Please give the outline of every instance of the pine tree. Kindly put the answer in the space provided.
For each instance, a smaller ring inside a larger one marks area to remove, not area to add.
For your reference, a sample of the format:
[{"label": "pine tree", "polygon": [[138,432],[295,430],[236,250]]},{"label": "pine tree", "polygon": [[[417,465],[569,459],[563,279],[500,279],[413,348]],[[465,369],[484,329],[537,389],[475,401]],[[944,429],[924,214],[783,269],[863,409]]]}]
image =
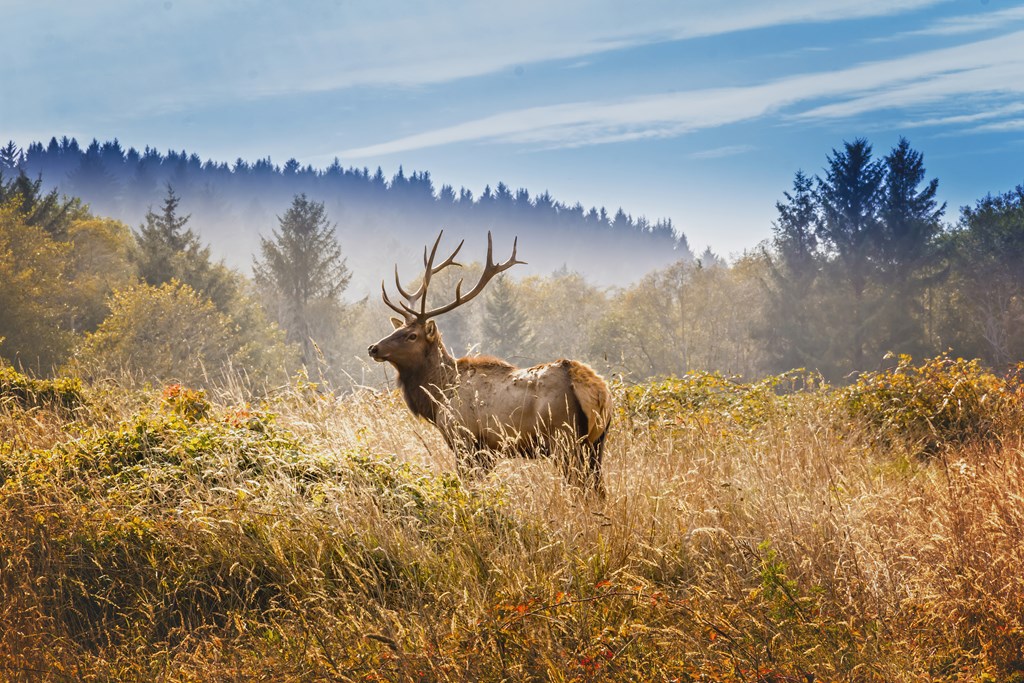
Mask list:
[{"label": "pine tree", "polygon": [[167,184],[167,193],[160,213],[154,213],[151,208],[146,214],[145,221],[136,234],[141,253],[140,274],[149,285],[158,286],[180,276],[174,263],[175,255],[182,252],[201,249],[198,239],[191,229],[185,229],[191,215],[178,216],[178,207],[180,200],[172,186]]},{"label": "pine tree", "polygon": [[316,347],[332,329],[340,326],[341,296],[351,277],[335,235],[335,226],[330,223],[323,203],[309,200],[305,194],[295,195],[290,207],[279,220],[279,230],[272,230],[272,239],[260,238],[262,259],[254,259],[254,274],[257,284],[278,300],[278,320],[287,331],[289,340],[299,344],[305,364],[312,364],[316,358]]},{"label": "pine tree", "polygon": [[501,274],[490,283],[483,321],[483,330],[487,353],[506,359],[514,359],[528,354],[533,338],[526,316],[519,306],[515,290],[506,275]]},{"label": "pine tree", "polygon": [[939,205],[936,200],[938,180],[933,178],[919,191],[920,185],[926,181],[922,154],[912,149],[905,138],[901,138],[897,145],[884,160],[886,168],[886,177],[880,213],[885,229],[884,236],[884,246],[885,266],[891,271],[904,272],[917,268],[928,256],[929,246],[941,230],[941,221],[946,204]]},{"label": "pine tree", "polygon": [[139,249],[139,274],[148,285],[159,286],[174,280],[187,284],[200,294],[208,298],[223,312],[229,312],[237,292],[237,287],[232,273],[223,265],[212,262],[209,247],[202,245],[197,235],[187,225],[191,215],[179,216],[178,209],[180,198],[169,183],[161,212],[146,211],[145,222],[135,234]]},{"label": "pine tree", "polygon": [[88,202],[100,215],[113,215],[117,213],[116,209],[121,193],[120,183],[107,166],[104,160],[103,148],[95,138],[80,158],[79,166],[68,174],[69,186],[72,194]]},{"label": "pine tree", "polygon": [[845,374],[853,370],[863,370],[869,333],[869,318],[875,310],[868,289],[872,281],[883,233],[879,212],[884,190],[885,168],[883,161],[872,160],[872,146],[863,138],[845,144],[843,152],[833,150],[824,179],[817,178],[817,199],[821,213],[816,233],[827,253],[834,257],[828,270],[838,292],[845,292],[848,299],[837,307],[832,320],[837,347],[833,357],[837,372]]},{"label": "pine tree", "polygon": [[68,230],[73,221],[87,217],[88,212],[79,200],[60,196],[55,188],[45,195],[42,191],[42,177],[32,180],[20,169],[18,174],[12,181],[5,181],[0,171],[0,204],[11,202],[18,212],[23,218],[26,224],[42,228],[52,237],[63,240],[67,237]]},{"label": "pine tree", "polygon": [[912,149],[904,137],[884,160],[886,171],[884,191],[879,212],[883,227],[879,260],[880,277],[886,288],[885,317],[880,322],[885,334],[883,343],[887,349],[919,354],[927,347],[926,310],[923,296],[927,288],[946,275],[939,266],[936,241],[942,229],[941,220],[946,204],[939,205],[936,199],[938,179],[926,182],[922,154]]},{"label": "pine tree", "polygon": [[23,158],[21,150],[12,140],[7,143],[8,144],[0,148],[0,171],[5,169],[12,170],[16,168],[20,165]]},{"label": "pine tree", "polygon": [[815,229],[818,221],[818,211],[813,189],[813,180],[800,170],[794,177],[792,192],[784,192],[785,202],[776,202],[778,218],[773,224],[772,252],[766,255],[768,270],[767,281],[768,297],[764,315],[762,334],[769,340],[768,353],[772,358],[773,370],[783,371],[798,367],[816,369],[820,367],[824,348],[823,331],[818,319],[820,313],[815,293],[821,266]]}]

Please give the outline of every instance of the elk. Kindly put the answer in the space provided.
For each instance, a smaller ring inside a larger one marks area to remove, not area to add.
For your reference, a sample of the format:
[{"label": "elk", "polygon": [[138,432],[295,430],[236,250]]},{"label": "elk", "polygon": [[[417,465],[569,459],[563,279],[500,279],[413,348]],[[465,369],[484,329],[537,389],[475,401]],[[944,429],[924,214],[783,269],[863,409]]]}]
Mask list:
[{"label": "elk", "polygon": [[395,286],[404,300],[395,305],[381,281],[383,302],[402,318],[391,317],[394,332],[368,347],[369,356],[377,362],[389,362],[397,371],[398,383],[410,412],[435,424],[455,456],[460,475],[474,468],[490,471],[496,455],[531,458],[550,456],[558,459],[568,484],[590,490],[603,497],[601,465],[606,433],[611,418],[612,398],[607,383],[583,362],[563,359],[522,369],[497,358],[486,356],[454,358],[447,350],[433,318],[456,309],[480,294],[492,278],[522,261],[516,259],[517,237],[510,258],[502,263],[494,263],[492,238],[489,231],[486,261],[478,283],[466,294],[462,293],[463,279],[456,284],[454,301],[436,308],[427,309],[427,293],[433,276],[451,266],[463,267],[455,261],[464,240],[438,265],[434,265],[443,230],[428,253],[424,247],[424,268],[418,288],[411,293],[403,286],[395,266]]}]

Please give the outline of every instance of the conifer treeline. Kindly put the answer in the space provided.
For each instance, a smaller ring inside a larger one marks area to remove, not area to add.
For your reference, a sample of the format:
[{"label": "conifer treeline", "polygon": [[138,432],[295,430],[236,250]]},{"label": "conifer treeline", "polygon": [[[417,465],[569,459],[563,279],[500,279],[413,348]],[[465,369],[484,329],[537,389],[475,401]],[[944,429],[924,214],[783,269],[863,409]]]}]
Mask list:
[{"label": "conifer treeline", "polygon": [[389,179],[381,169],[344,167],[338,159],[322,170],[290,159],[280,167],[268,157],[251,163],[240,158],[231,163],[206,160],[186,151],[125,148],[117,141],[93,141],[83,148],[73,137],[32,143],[22,151],[13,141],[0,150],[0,169],[9,177],[16,168],[35,178],[41,175],[45,189],[56,188],[65,195],[83,198],[95,212],[137,225],[172,186],[192,216],[192,225],[230,265],[248,270],[251,255],[259,250],[259,235],[268,233],[294,196],[301,193],[323,203],[338,226],[338,237],[354,265],[354,290],[378,280],[381,268],[389,269],[396,259],[413,261],[421,246],[441,228],[467,239],[467,248],[480,247],[488,229],[500,240],[517,234],[534,272],[545,273],[562,267],[583,272],[600,284],[624,284],[650,269],[692,256],[684,235],[677,235],[670,218],[652,222],[643,216],[633,217],[620,208],[613,215],[607,209],[559,202],[546,191],[532,196],[527,189],[513,189],[501,181],[477,195],[465,187],[435,186],[429,171],[406,173],[402,167]]},{"label": "conifer treeline", "polygon": [[[1020,373],[1024,346],[1024,184],[961,208],[955,224],[937,197],[938,181],[927,174],[923,155],[904,140],[878,158],[867,140],[857,139],[831,151],[822,175],[795,174],[792,188],[778,204],[772,239],[730,264],[707,254],[653,269],[627,288],[606,288],[571,270],[496,280],[481,299],[444,316],[440,324],[454,353],[495,353],[523,366],[560,357],[574,357],[631,380],[711,369],[755,378],[800,366],[818,372],[839,383],[886,362],[889,351],[924,357],[950,352]],[[123,373],[204,383],[223,367],[255,378],[281,376],[301,363],[336,386],[373,383],[379,368],[367,365],[366,346],[389,331],[388,312],[377,295],[343,301],[338,297],[361,262],[344,238],[335,244],[334,217],[321,201],[297,193],[278,211],[277,224],[264,231],[253,279],[217,263],[193,224],[194,208],[165,186],[163,200],[136,230],[90,212],[80,201],[41,188],[42,181],[20,174],[0,179],[0,357],[45,374],[67,363],[98,377]],[[439,304],[456,290],[459,278],[473,283],[481,268],[470,260],[484,251],[465,248],[466,268],[441,270],[431,289]],[[390,260],[402,260],[376,234],[365,240]],[[411,283],[421,265],[401,263],[403,282]],[[26,162],[18,149],[2,149],[8,164]],[[409,249],[418,251],[431,237],[413,239]],[[468,201],[462,210],[482,210],[480,201]],[[455,237],[444,235],[444,248],[454,247]],[[377,266],[376,278],[391,269]]]}]

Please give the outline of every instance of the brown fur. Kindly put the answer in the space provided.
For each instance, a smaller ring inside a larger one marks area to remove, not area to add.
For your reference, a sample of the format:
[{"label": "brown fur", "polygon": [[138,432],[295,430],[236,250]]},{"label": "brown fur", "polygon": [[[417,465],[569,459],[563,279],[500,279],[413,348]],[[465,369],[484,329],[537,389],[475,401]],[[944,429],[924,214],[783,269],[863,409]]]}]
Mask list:
[{"label": "brown fur", "polygon": [[492,356],[468,356],[460,358],[456,361],[460,372],[466,372],[476,370],[481,370],[502,369],[513,370],[517,367],[503,360]]}]

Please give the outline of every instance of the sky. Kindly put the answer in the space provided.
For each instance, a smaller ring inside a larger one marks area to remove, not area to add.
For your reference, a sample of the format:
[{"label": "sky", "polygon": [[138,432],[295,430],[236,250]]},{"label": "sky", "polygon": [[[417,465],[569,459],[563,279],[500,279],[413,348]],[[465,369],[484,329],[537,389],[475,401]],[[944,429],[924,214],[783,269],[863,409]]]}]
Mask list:
[{"label": "sky", "polygon": [[535,194],[548,190],[557,200],[672,221],[698,253],[706,247],[733,258],[770,237],[775,206],[798,170],[820,175],[832,150],[857,137],[867,138],[882,157],[904,136],[920,151],[954,222],[960,206],[1024,182],[1024,3],[993,0],[638,0],[521,0],[504,4],[469,0],[280,2],[229,0],[0,0],[4,39],[0,45],[0,142],[28,143],[68,135],[83,141],[119,139],[124,147],[186,150],[217,161],[294,158],[322,169],[338,158],[343,166],[429,171],[435,182],[479,191],[500,181]]}]

